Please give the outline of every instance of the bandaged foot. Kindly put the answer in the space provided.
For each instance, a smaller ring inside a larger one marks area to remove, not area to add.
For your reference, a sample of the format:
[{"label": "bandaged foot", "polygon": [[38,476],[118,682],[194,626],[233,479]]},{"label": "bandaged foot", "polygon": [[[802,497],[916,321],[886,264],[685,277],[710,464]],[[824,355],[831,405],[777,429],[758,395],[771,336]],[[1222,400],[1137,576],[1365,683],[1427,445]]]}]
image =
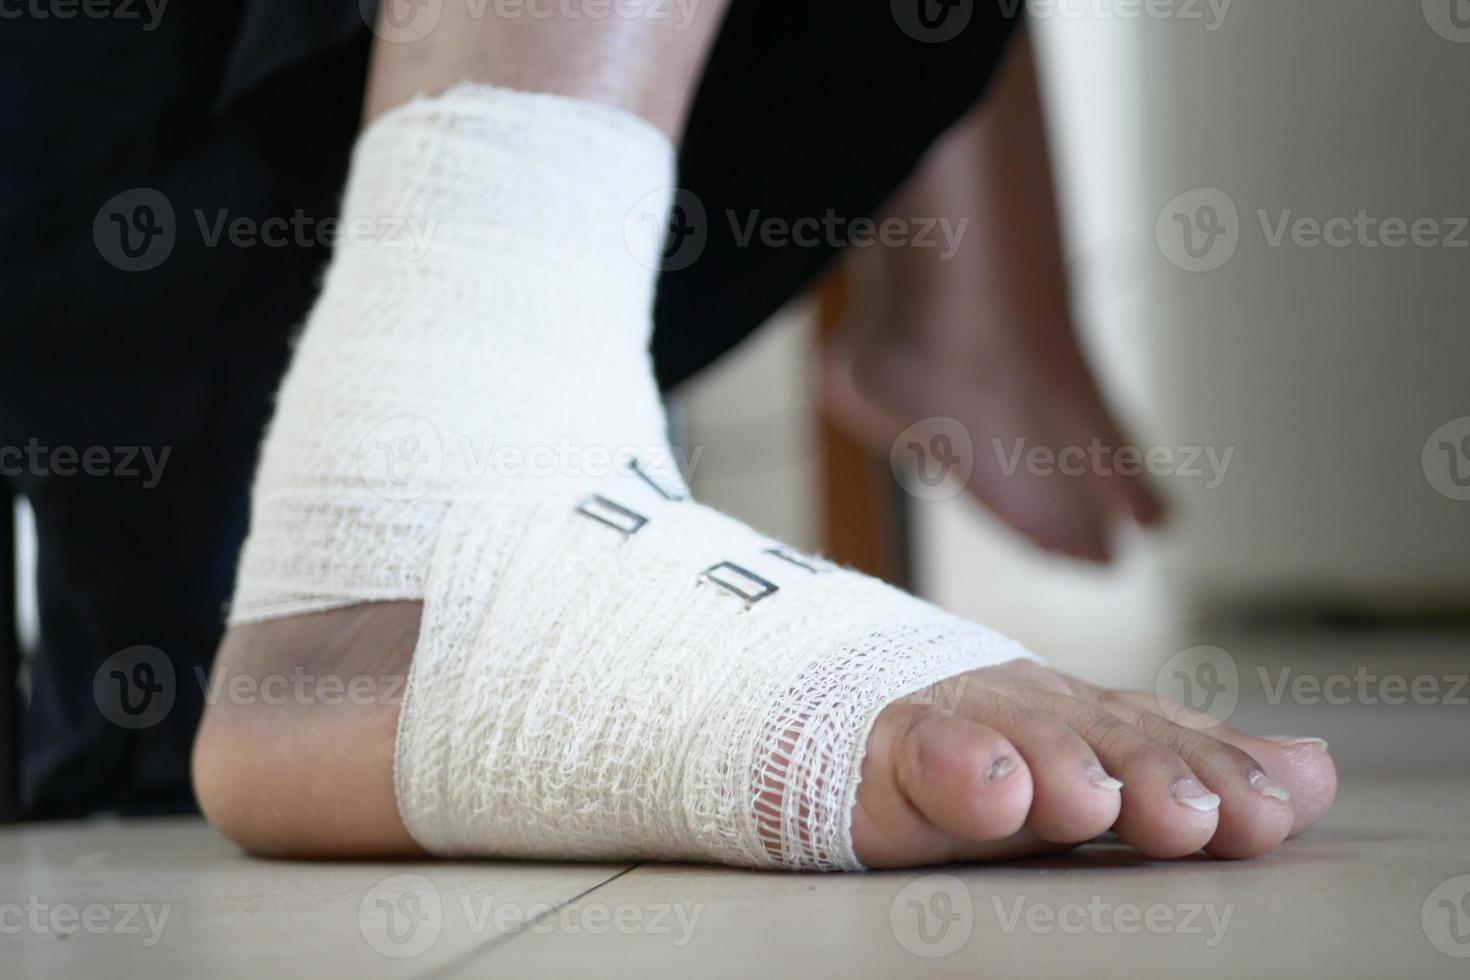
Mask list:
[{"label": "bandaged foot", "polygon": [[232,614],[232,636],[367,615],[395,599],[421,604],[421,618],[392,751],[394,798],[404,829],[425,851],[444,856],[696,860],[759,867],[832,870],[1030,853],[1078,843],[1111,828],[1150,854],[1257,853],[1315,819],[1331,800],[1316,788],[1294,809],[1291,789],[1311,784],[1327,758],[1312,742],[1279,745],[1216,728],[1208,735],[1176,726],[1124,695],[1108,696],[1048,670],[1016,643],[860,575],[792,550],[690,500],[672,456],[646,351],[657,248],[673,182],[671,148],[659,131],[620,111],[571,99],[468,86],[391,111],[362,135],[344,207],[344,227],[382,232],[344,236],[288,374],[262,456]]}]

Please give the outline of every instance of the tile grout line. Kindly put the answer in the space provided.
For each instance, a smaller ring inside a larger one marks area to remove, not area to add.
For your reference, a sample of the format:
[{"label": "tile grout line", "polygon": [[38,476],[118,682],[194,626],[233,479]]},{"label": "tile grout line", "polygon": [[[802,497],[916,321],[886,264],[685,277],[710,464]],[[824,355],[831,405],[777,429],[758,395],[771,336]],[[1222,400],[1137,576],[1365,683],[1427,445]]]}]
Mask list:
[{"label": "tile grout line", "polygon": [[598,882],[561,902],[550,907],[546,911],[523,923],[513,930],[499,934],[481,945],[475,946],[455,956],[445,963],[420,975],[418,980],[430,980],[450,977],[460,970],[520,936],[551,916],[643,866],[645,862],[637,862]]}]

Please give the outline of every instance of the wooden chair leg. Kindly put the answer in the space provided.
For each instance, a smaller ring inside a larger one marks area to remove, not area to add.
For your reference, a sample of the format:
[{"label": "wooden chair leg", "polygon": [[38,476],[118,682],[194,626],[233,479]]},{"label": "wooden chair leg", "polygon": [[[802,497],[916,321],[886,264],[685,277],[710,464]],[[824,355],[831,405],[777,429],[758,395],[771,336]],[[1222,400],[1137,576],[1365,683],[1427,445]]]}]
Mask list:
[{"label": "wooden chair leg", "polygon": [[[888,469],[888,465],[842,431],[823,408],[820,415],[822,505],[826,557],[904,588],[912,587],[907,528],[907,510],[903,494]],[[841,319],[845,293],[840,267],[821,285],[819,307],[819,336],[824,344],[832,338]],[[825,398],[817,399],[820,405],[828,403]]]}]

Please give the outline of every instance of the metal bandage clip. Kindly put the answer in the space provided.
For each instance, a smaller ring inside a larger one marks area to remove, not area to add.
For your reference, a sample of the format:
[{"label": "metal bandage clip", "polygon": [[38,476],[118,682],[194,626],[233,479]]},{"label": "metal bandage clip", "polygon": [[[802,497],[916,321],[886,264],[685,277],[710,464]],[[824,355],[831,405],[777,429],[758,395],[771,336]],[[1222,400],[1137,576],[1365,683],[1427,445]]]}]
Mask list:
[{"label": "metal bandage clip", "polygon": [[643,470],[638,460],[634,459],[629,462],[629,471],[638,478],[666,501],[679,501],[685,499],[683,495],[673,494],[666,490],[647,473]]},{"label": "metal bandage clip", "polygon": [[747,608],[777,592],[779,588],[776,584],[732,562],[726,561],[712,566],[701,574],[701,580],[710,582],[730,592],[745,601]]},{"label": "metal bandage clip", "polygon": [[642,529],[649,522],[647,517],[595,493],[577,506],[577,511],[623,533],[626,537],[630,537]]},{"label": "metal bandage clip", "polygon": [[826,563],[820,559],[785,546],[777,546],[766,549],[764,553],[773,556],[813,574],[819,574],[827,570]]},{"label": "metal bandage clip", "polygon": [[683,497],[669,492],[644,471],[636,459],[630,462],[628,470],[613,488],[608,489],[606,494],[592,494],[577,506],[577,511],[619,531],[627,538],[637,533],[650,521],[653,514],[666,504],[681,501]]}]

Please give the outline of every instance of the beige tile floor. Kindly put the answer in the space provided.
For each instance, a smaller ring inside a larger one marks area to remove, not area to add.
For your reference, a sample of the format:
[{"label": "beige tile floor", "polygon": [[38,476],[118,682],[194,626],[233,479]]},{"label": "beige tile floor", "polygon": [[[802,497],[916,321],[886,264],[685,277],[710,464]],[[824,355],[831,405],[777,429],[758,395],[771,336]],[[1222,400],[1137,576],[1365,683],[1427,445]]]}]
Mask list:
[{"label": "beige tile floor", "polygon": [[[1320,732],[1331,738],[1344,775],[1338,806],[1322,827],[1267,857],[1247,862],[1147,862],[1104,842],[1059,859],[848,876],[757,874],[701,867],[480,863],[281,863],[244,858],[202,824],[188,820],[40,826],[0,831],[0,975],[8,977],[562,977],[943,977],[1177,976],[1470,977],[1470,709],[1451,688],[1470,667],[1463,638],[1442,634],[1366,634],[1228,642],[1243,677],[1236,719],[1282,731]],[[1289,653],[1294,675],[1324,678],[1358,672],[1439,678],[1441,703],[1393,705],[1357,693],[1341,704],[1291,695],[1272,706],[1252,678]]]}]

